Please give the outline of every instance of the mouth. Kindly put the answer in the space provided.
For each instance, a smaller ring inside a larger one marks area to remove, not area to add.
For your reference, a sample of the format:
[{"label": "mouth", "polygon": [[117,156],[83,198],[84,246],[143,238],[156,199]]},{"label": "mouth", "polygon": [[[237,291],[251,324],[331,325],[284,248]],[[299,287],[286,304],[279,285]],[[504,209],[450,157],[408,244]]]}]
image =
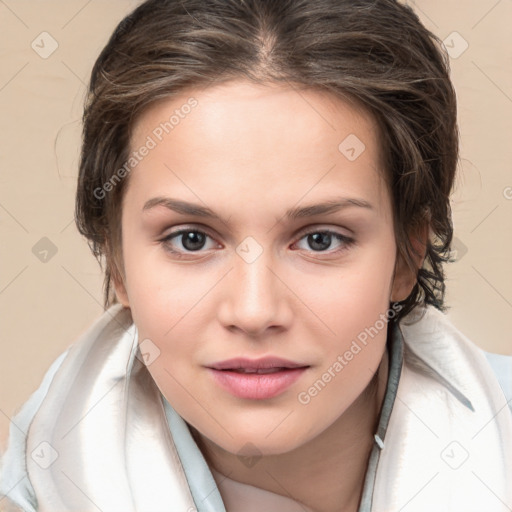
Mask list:
[{"label": "mouth", "polygon": [[214,383],[225,391],[238,398],[254,400],[263,400],[275,397],[283,393],[301,378],[310,366],[301,366],[299,367],[248,368],[237,368],[225,369],[207,368],[212,377]]},{"label": "mouth", "polygon": [[267,356],[259,359],[252,359],[239,357],[217,362],[210,365],[209,367],[218,370],[243,371],[248,372],[257,372],[261,370],[278,371],[282,370],[300,368],[309,366],[309,365],[274,356]]}]

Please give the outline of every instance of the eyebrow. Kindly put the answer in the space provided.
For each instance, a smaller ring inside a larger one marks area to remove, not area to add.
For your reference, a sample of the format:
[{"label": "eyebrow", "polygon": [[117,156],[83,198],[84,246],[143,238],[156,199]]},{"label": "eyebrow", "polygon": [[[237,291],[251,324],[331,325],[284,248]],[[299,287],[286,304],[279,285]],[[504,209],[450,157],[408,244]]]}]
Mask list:
[{"label": "eyebrow", "polygon": [[[342,209],[350,207],[356,207],[373,210],[373,206],[366,200],[355,198],[340,197],[320,203],[299,207],[292,208],[286,211],[284,217],[290,220],[302,218],[311,217],[318,215],[334,213]],[[155,197],[147,201],[141,210],[146,211],[158,206],[162,206],[168,209],[181,214],[219,220],[227,224],[227,222],[209,208],[201,205],[171,198],[167,197]]]}]

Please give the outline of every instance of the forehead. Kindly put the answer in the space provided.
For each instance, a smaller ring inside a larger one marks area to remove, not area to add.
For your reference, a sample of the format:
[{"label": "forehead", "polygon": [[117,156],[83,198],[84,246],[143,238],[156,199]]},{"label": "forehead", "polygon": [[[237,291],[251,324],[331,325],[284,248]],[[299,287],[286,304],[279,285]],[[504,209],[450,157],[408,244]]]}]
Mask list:
[{"label": "forehead", "polygon": [[189,195],[191,187],[198,192],[217,191],[217,198],[226,190],[226,197],[235,189],[243,190],[252,189],[254,195],[264,193],[268,198],[272,191],[281,190],[295,203],[308,191],[326,193],[335,185],[352,195],[364,194],[381,198],[384,171],[381,167],[381,151],[378,128],[373,118],[356,103],[343,100],[328,92],[285,85],[256,85],[242,81],[235,81],[202,89],[191,89],[175,97],[158,101],[139,116],[132,132],[131,149],[135,151],[151,141],[152,148],[131,173],[130,180],[137,184],[138,193],[154,194],[156,186],[177,188]]},{"label": "forehead", "polygon": [[[138,118],[132,132],[132,145],[149,133],[158,132],[158,127],[173,117],[168,134],[164,128],[164,136],[172,133],[173,139],[179,139],[184,125],[190,125],[198,136],[207,136],[203,143],[209,142],[220,148],[226,143],[226,135],[238,139],[246,134],[253,136],[257,134],[259,143],[263,142],[265,134],[274,141],[275,131],[280,128],[286,128],[280,138],[283,142],[289,140],[298,142],[305,137],[311,137],[312,143],[321,138],[328,143],[329,134],[334,143],[348,134],[348,129],[366,139],[371,144],[369,137],[378,137],[376,123],[370,114],[358,100],[349,96],[342,98],[324,90],[306,88],[300,85],[254,84],[241,80],[236,80],[211,87],[190,89],[171,98],[160,99],[147,108]],[[189,107],[193,101],[195,106]]]}]

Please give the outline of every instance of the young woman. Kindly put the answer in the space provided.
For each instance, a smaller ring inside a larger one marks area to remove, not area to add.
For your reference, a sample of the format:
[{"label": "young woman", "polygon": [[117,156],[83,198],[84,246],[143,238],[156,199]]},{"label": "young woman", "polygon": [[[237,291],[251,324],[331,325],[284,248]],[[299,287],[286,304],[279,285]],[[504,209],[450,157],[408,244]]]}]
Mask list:
[{"label": "young woman", "polygon": [[27,511],[319,512],[456,511],[499,511],[512,507],[512,418],[504,394],[482,352],[451,325],[443,313],[444,274],[452,236],[449,198],[459,152],[455,95],[439,41],[423,27],[411,9],[393,0],[148,0],[120,23],[93,68],[86,106],[76,208],[77,226],[105,267],[105,314],[51,366],[42,384],[18,414],[3,467],[3,503]]}]

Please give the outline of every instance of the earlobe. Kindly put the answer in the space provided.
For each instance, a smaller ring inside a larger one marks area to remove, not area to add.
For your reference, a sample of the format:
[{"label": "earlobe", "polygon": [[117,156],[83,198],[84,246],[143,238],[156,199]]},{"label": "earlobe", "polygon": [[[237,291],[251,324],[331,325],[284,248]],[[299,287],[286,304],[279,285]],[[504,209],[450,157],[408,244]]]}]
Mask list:
[{"label": "earlobe", "polygon": [[119,302],[125,307],[130,307],[128,295],[124,281],[117,270],[113,268],[111,275],[112,282],[115,292],[117,298]]},{"label": "earlobe", "polygon": [[115,251],[111,240],[107,238],[107,242],[105,246],[105,254],[107,273],[110,283],[114,290],[117,299],[119,303],[128,308],[130,307],[128,295],[125,283],[125,275],[122,255]]},{"label": "earlobe", "polygon": [[114,285],[116,296],[119,302],[120,303],[125,307],[129,308],[130,307],[127,293],[125,288],[124,285],[119,285],[121,286]]},{"label": "earlobe", "polygon": [[390,301],[397,302],[405,300],[410,294],[416,284],[418,271],[422,266],[425,258],[429,233],[429,225],[426,223],[413,234],[409,238],[413,251],[412,257],[414,268],[407,264],[405,257],[399,253],[397,255],[394,273]]},{"label": "earlobe", "polygon": [[406,263],[401,255],[398,255],[394,273],[391,293],[390,302],[399,302],[405,300],[410,294],[416,282],[416,274]]}]

